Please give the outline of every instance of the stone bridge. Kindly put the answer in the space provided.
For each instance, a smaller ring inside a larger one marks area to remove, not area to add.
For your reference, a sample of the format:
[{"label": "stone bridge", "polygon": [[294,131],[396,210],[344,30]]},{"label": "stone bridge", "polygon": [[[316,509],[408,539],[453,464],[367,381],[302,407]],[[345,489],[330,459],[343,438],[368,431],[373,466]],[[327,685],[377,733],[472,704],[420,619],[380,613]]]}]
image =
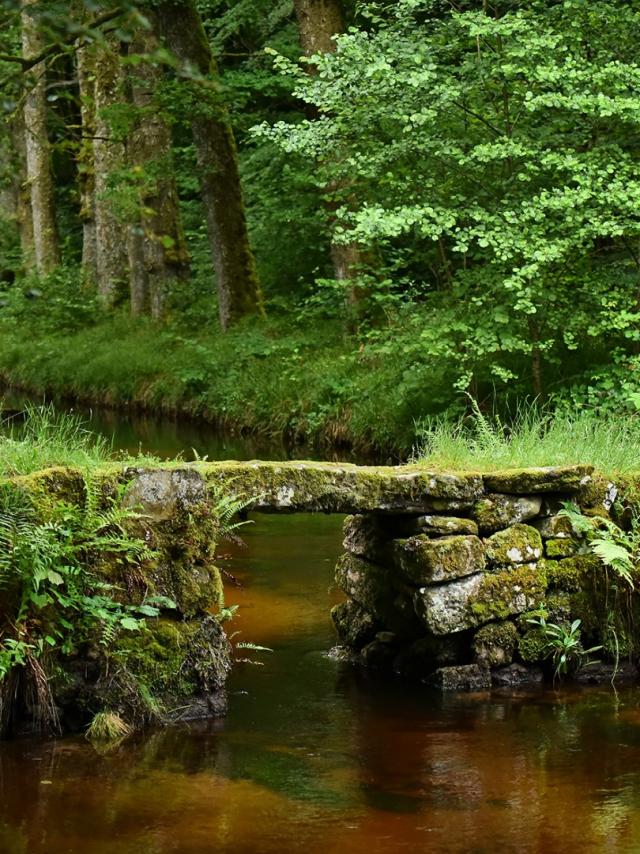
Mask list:
[{"label": "stone bridge", "polygon": [[[215,567],[215,545],[220,533],[220,505],[232,497],[244,500],[249,511],[289,513],[314,512],[346,514],[344,552],[336,567],[336,582],[347,598],[331,612],[343,653],[364,664],[439,684],[443,688],[485,688],[500,678],[510,684],[538,677],[547,641],[528,622],[528,612],[541,608],[554,620],[581,619],[590,632],[589,641],[598,642],[604,602],[594,600],[603,566],[589,548],[588,539],[575,533],[561,508],[569,500],[589,516],[612,515],[624,508],[615,486],[586,466],[534,468],[487,473],[434,471],[419,465],[372,467],[338,463],[253,461],[174,463],[135,467],[110,466],[90,474],[106,500],[119,500],[140,514],[136,523],[157,555],[152,564],[133,578],[122,578],[123,568],[114,569],[113,581],[132,595],[164,594],[176,603],[176,613],[167,616],[175,627],[201,624],[223,599],[220,574]],[[52,469],[14,480],[32,492],[82,502],[87,475],[67,469]]]}]

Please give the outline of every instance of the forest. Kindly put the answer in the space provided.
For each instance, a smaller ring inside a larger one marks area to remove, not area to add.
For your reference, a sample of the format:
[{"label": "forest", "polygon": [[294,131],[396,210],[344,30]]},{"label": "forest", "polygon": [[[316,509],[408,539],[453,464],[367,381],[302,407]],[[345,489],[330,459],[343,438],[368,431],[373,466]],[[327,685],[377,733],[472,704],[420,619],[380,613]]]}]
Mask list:
[{"label": "forest", "polygon": [[638,13],[636,0],[399,0],[393,3],[332,0],[129,0],[111,3],[94,0],[3,0],[0,13],[0,376],[12,386],[86,401],[203,416],[222,427],[406,454],[435,420],[459,418],[474,399],[483,410],[506,414],[530,404],[560,412],[586,411],[604,419],[634,413],[640,403],[640,234]]}]

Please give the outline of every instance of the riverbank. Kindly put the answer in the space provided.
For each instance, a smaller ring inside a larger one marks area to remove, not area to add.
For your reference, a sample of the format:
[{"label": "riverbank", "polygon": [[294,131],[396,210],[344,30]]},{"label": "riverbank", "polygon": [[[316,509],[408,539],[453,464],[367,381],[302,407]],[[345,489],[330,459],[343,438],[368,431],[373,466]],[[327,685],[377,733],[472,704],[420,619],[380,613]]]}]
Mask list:
[{"label": "riverbank", "polygon": [[274,321],[248,323],[224,335],[213,330],[187,337],[174,327],[158,327],[146,321],[115,316],[82,328],[66,329],[63,333],[9,323],[0,328],[0,376],[5,383],[39,396],[45,395],[90,404],[169,415],[183,415],[201,419],[223,430],[285,439],[293,443],[304,440],[319,447],[349,447],[399,459],[410,454],[416,438],[416,421],[430,413],[425,387],[414,389],[402,384],[403,366],[362,351],[356,341],[346,339],[339,325],[330,321],[310,331],[292,331]]}]

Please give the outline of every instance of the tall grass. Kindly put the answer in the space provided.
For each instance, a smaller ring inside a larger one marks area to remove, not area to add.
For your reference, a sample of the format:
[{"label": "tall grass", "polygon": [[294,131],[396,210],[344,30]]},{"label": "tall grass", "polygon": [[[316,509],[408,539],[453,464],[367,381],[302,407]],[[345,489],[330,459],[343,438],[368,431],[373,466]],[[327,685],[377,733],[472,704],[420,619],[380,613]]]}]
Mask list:
[{"label": "tall grass", "polygon": [[421,425],[415,459],[434,468],[487,471],[504,468],[580,464],[591,464],[606,475],[640,473],[640,416],[626,413],[615,417],[599,414],[589,410],[548,410],[535,405],[521,405],[511,419],[504,421],[497,415],[484,415],[474,401],[472,414],[453,422],[442,419],[434,419]]},{"label": "tall grass", "polygon": [[51,405],[41,406],[28,406],[19,418],[6,419],[0,423],[0,475],[6,476],[21,475],[52,466],[60,465],[87,468],[103,463],[114,457],[111,443],[104,437],[94,433],[89,429],[81,416],[75,413],[57,412]]}]

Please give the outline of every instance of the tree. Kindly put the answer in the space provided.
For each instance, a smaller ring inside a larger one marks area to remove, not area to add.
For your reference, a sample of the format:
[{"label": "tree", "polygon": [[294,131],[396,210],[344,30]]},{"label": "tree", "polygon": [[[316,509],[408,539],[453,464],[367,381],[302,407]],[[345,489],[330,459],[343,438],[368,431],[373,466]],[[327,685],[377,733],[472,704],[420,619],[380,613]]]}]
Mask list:
[{"label": "tree", "polygon": [[[322,54],[333,53],[336,49],[335,36],[345,32],[345,16],[341,0],[293,0],[299,28],[301,47],[307,57]],[[335,278],[339,281],[349,282],[355,278],[367,260],[365,251],[357,242],[346,239],[335,240],[335,232],[331,244],[331,257],[334,269]],[[335,212],[342,202],[353,204],[353,188],[348,180],[332,181],[326,188],[328,193],[334,199],[328,204],[332,226],[336,221]],[[351,287],[348,292],[350,301],[355,303],[363,295],[358,287]],[[309,64],[308,69],[311,74],[316,73],[316,65]]]},{"label": "tree", "polygon": [[134,122],[129,134],[127,145],[127,165],[132,174],[137,198],[134,220],[129,224],[128,242],[131,308],[133,314],[149,313],[156,319],[160,319],[165,311],[167,298],[172,292],[175,282],[185,280],[189,274],[189,260],[179,213],[178,198],[171,151],[171,130],[154,100],[154,94],[161,84],[163,76],[160,66],[150,56],[158,46],[156,39],[151,31],[139,28],[130,47],[130,58],[139,59],[129,70],[129,85],[131,101],[135,110]]},{"label": "tree", "polygon": [[123,140],[114,131],[111,114],[123,99],[123,78],[119,52],[119,43],[114,36],[109,36],[94,48],[96,52],[93,62],[93,94],[95,106],[95,130],[93,136],[94,202],[96,254],[96,281],[99,298],[106,308],[112,308],[123,295],[127,278],[127,242],[126,227],[116,213],[113,200],[112,186],[114,173],[125,165],[125,148]]},{"label": "tree", "polygon": [[205,208],[218,294],[220,323],[223,329],[244,316],[262,313],[262,301],[253,254],[249,243],[235,142],[227,111],[214,84],[217,70],[195,1],[162,0],[157,7],[159,31],[178,63],[178,72],[192,93],[189,101],[190,121],[197,158],[202,196]]},{"label": "tree", "polygon": [[98,278],[95,208],[95,179],[94,142],[96,134],[95,91],[95,63],[96,53],[94,48],[80,45],[77,52],[77,68],[79,91],[82,135],[77,160],[80,203],[80,215],[83,230],[81,267],[83,284],[92,289],[96,287]]},{"label": "tree", "polygon": [[[48,274],[61,262],[56,219],[54,187],[51,165],[47,121],[46,82],[46,64],[42,61],[31,65],[25,75],[24,123],[26,175],[30,194],[30,203],[33,226],[34,255],[36,268],[40,274]],[[28,62],[41,54],[44,44],[39,30],[35,7],[38,0],[22,0],[22,45],[23,59]]]}]

